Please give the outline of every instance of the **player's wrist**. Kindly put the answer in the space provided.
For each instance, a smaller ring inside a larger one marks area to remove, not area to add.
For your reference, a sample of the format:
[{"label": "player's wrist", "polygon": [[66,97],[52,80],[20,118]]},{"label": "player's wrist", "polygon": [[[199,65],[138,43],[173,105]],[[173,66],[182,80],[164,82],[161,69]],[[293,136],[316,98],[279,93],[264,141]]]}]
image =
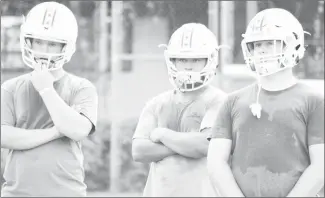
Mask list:
[{"label": "player's wrist", "polygon": [[55,126],[54,126],[51,128],[50,129],[56,139],[57,138],[63,137],[63,136]]},{"label": "player's wrist", "polygon": [[158,136],[160,141],[163,142],[170,133],[172,131],[167,128],[160,128],[159,132],[159,136]]}]

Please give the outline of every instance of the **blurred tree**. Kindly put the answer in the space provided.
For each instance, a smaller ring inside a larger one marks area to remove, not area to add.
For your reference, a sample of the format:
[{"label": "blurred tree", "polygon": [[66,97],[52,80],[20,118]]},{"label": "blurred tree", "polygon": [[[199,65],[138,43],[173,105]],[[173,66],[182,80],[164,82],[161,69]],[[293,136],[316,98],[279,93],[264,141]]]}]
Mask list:
[{"label": "blurred tree", "polygon": [[147,17],[167,17],[170,22],[170,33],[171,33],[180,26],[185,23],[194,22],[204,23],[202,24],[208,25],[207,10],[208,12],[208,2],[202,1],[191,0],[185,1],[168,1],[126,1],[125,6],[126,10],[128,10],[131,20],[136,18]]},{"label": "blurred tree", "polygon": [[[55,2],[61,3],[65,5],[70,8],[76,17],[78,22],[79,28],[79,33],[77,41],[77,50],[66,68],[71,71],[77,69],[96,70],[96,67],[94,67],[97,58],[96,54],[96,50],[94,45],[96,38],[96,31],[93,25],[97,20],[93,17],[96,7],[95,2],[91,1],[65,1],[59,0]],[[26,16],[32,7],[38,4],[46,1],[36,0],[22,1],[18,1],[3,0],[1,3],[1,16],[6,16],[19,17],[23,15]],[[20,55],[16,53],[20,51],[20,47],[15,51],[11,50],[13,45],[2,45],[2,54],[5,58],[1,65],[2,68],[19,69],[26,69],[23,63],[17,59]],[[1,32],[4,37],[3,40],[6,42],[4,44],[8,43],[9,40],[14,41],[19,44],[19,29],[20,24],[17,24],[18,28],[14,27],[9,27]],[[13,51],[8,53],[7,51]],[[16,34],[15,31],[18,31]]]},{"label": "blurred tree", "polygon": [[131,9],[133,13],[132,17],[147,17],[160,16],[164,16],[168,15],[167,2],[168,1],[127,1],[126,0],[125,5],[128,8],[126,9]]},{"label": "blurred tree", "polygon": [[119,136],[120,140],[121,150],[122,150],[121,154],[122,165],[121,170],[121,191],[123,192],[127,191],[132,192],[140,192],[144,189],[147,178],[149,171],[149,164],[145,163],[134,162],[131,151],[132,149],[132,137],[136,128],[137,123],[139,119],[132,118],[124,121],[125,125],[121,126],[121,130],[122,134]]},{"label": "blurred tree", "polygon": [[[1,3],[1,16],[15,16],[26,15],[31,8],[40,3],[44,2],[48,2],[50,0],[44,0],[46,1],[40,0],[33,0],[25,1],[19,0],[21,1],[2,0]],[[69,7],[71,2],[69,1],[68,1],[59,0],[55,2],[61,3]]]},{"label": "blurred tree", "polygon": [[106,176],[109,176],[109,166],[110,154],[109,156],[110,148],[110,126],[111,126],[109,122],[105,123],[100,122],[95,133],[88,138],[82,141],[83,148],[84,158],[85,178],[86,176],[85,182],[87,185],[89,191],[100,191],[108,189],[110,179]]},{"label": "blurred tree", "polygon": [[313,78],[324,79],[324,1],[318,1],[317,10],[314,17],[313,26],[313,32],[311,41],[309,41],[310,49],[306,62],[305,71],[305,76],[308,78]]}]

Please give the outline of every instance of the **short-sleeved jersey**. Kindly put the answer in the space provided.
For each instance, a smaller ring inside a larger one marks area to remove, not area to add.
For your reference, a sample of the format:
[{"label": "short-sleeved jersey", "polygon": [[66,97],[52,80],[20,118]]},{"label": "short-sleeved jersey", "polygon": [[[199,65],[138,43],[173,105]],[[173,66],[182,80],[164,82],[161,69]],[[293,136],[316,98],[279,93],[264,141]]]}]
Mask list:
[{"label": "short-sleeved jersey", "polygon": [[[213,121],[206,120],[202,123],[203,118],[207,111],[212,107],[216,108],[217,106],[225,96],[224,92],[213,87],[209,87],[194,100],[187,103],[179,103],[176,98],[178,91],[174,91],[172,90],[158,95],[148,102],[141,115],[140,120],[133,138],[149,138],[150,130],[147,125],[152,125],[152,122],[156,123],[156,127],[164,127],[182,133],[191,132],[201,132],[206,128],[212,127]],[[150,170],[145,189],[144,190],[144,196],[182,196],[186,197],[191,196],[215,196],[214,192],[208,177],[206,165],[206,157],[199,159],[190,158],[179,155],[175,155],[164,158],[160,161],[151,163]],[[200,131],[200,127],[203,129]]]},{"label": "short-sleeved jersey", "polygon": [[306,85],[299,82],[295,85],[285,90],[272,92],[261,89],[259,100],[262,107],[262,111],[260,120],[251,113],[250,105],[256,102],[258,88],[257,84],[254,84],[230,94],[220,107],[215,123],[212,130],[212,138],[226,138],[232,140],[232,153],[231,166],[233,174],[238,184],[245,196],[254,197],[286,197],[310,163],[308,147],[311,145],[324,143],[324,97]]},{"label": "short-sleeved jersey", "polygon": [[[8,196],[86,196],[86,187],[84,180],[83,156],[80,142],[77,142],[67,137],[63,137],[32,149],[24,150],[10,150],[6,160],[4,175],[5,182],[2,189],[1,196]],[[2,84],[1,89],[1,125],[6,125],[26,129],[43,129],[52,127],[54,124],[46,107],[41,97],[32,84],[29,78],[29,73],[21,76],[11,79]],[[92,122],[93,126],[92,133],[95,129],[97,118],[97,114],[98,98],[96,88],[88,80],[66,73],[62,78],[54,83],[54,87],[56,91],[63,100],[81,114],[85,116]]]}]

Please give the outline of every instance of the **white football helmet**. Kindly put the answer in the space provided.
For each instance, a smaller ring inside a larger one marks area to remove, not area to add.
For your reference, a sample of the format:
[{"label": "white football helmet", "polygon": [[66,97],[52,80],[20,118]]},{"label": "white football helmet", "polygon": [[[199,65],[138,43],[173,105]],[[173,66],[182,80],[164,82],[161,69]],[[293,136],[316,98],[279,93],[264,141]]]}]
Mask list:
[{"label": "white football helmet", "polygon": [[[60,68],[66,63],[70,60],[75,51],[76,47],[76,42],[78,34],[78,25],[75,17],[71,10],[64,5],[56,2],[45,2],[37,5],[31,9],[21,26],[20,42],[21,46],[22,56],[24,62],[28,67],[34,68],[33,64],[38,63],[38,58],[40,57],[47,62],[46,67],[49,70],[55,70]],[[47,53],[34,51],[31,47],[31,39],[40,39],[55,42],[63,43],[63,48],[61,53]]]},{"label": "white football helmet", "polygon": [[[243,39],[241,43],[244,58],[246,63],[252,71],[256,71],[257,66],[260,72],[256,72],[258,76],[265,76],[273,74],[287,68],[294,67],[304,55],[305,50],[304,39],[304,31],[301,24],[299,22],[291,13],[283,9],[275,8],[267,9],[260,12],[251,20],[247,27],[245,34],[242,35]],[[274,50],[272,54],[261,55],[254,53],[254,41],[273,41]],[[275,66],[271,68],[266,66],[267,62],[271,62],[275,62]],[[276,43],[280,44],[280,52],[276,50]]]},{"label": "white football helmet", "polygon": [[[183,25],[174,32],[170,38],[168,46],[165,45],[166,49],[164,52],[165,59],[167,66],[169,78],[170,81],[173,86],[183,92],[192,91],[199,89],[205,86],[211,82],[216,73],[218,64],[218,52],[219,48],[217,40],[215,36],[205,25],[197,23],[189,23]],[[173,61],[176,58],[207,58],[207,63],[201,72],[183,71],[178,71]]]}]

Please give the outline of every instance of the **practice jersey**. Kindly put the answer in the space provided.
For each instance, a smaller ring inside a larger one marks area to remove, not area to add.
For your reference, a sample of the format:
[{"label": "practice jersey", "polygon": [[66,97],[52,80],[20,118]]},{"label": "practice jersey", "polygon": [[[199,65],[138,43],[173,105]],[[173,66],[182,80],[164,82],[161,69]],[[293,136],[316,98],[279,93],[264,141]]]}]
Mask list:
[{"label": "practice jersey", "polygon": [[322,94],[319,94],[305,84],[299,83],[287,89],[280,91],[267,91],[263,89],[260,91],[259,101],[262,107],[261,117],[259,119],[252,114],[250,105],[256,102],[258,87],[256,83],[240,90],[231,93],[220,107],[212,132],[212,138],[226,138],[232,140],[232,151],[231,168],[237,183],[245,196],[254,197],[285,197],[292,189],[304,171],[310,164],[308,147],[311,145],[324,143],[324,98]]},{"label": "practice jersey", "polygon": [[[143,124],[138,125],[133,138],[149,138],[149,134],[150,130],[146,129],[146,122],[143,121],[150,117],[154,117],[157,127],[167,128],[180,133],[193,132],[200,132],[200,129],[208,128],[212,126],[214,119],[210,122],[208,118],[202,123],[203,118],[208,110],[211,108],[217,108],[217,107],[225,96],[225,93],[213,87],[209,87],[194,100],[187,103],[181,103],[176,100],[178,92],[172,90],[161,94],[149,101],[144,109],[140,118],[143,122],[138,122]],[[150,170],[146,185],[144,191],[144,196],[181,196],[185,197],[194,196],[215,196],[213,189],[208,177],[206,163],[206,157],[199,159],[191,158],[176,154],[165,158],[160,161],[151,163]]]},{"label": "practice jersey", "polygon": [[[83,156],[80,142],[74,141],[67,137],[62,137],[32,149],[24,150],[10,150],[6,160],[4,175],[5,183],[3,184],[1,196],[19,196],[23,197],[30,196],[86,196],[86,185],[84,182],[84,177]],[[54,124],[46,107],[41,97],[32,84],[29,78],[29,73],[9,80],[2,84],[1,89],[1,124],[26,129],[44,129],[53,127]],[[95,129],[97,118],[97,114],[98,98],[96,89],[88,80],[66,73],[62,78],[54,83],[54,88],[63,100],[81,114],[87,117],[93,124],[92,133]]]}]

